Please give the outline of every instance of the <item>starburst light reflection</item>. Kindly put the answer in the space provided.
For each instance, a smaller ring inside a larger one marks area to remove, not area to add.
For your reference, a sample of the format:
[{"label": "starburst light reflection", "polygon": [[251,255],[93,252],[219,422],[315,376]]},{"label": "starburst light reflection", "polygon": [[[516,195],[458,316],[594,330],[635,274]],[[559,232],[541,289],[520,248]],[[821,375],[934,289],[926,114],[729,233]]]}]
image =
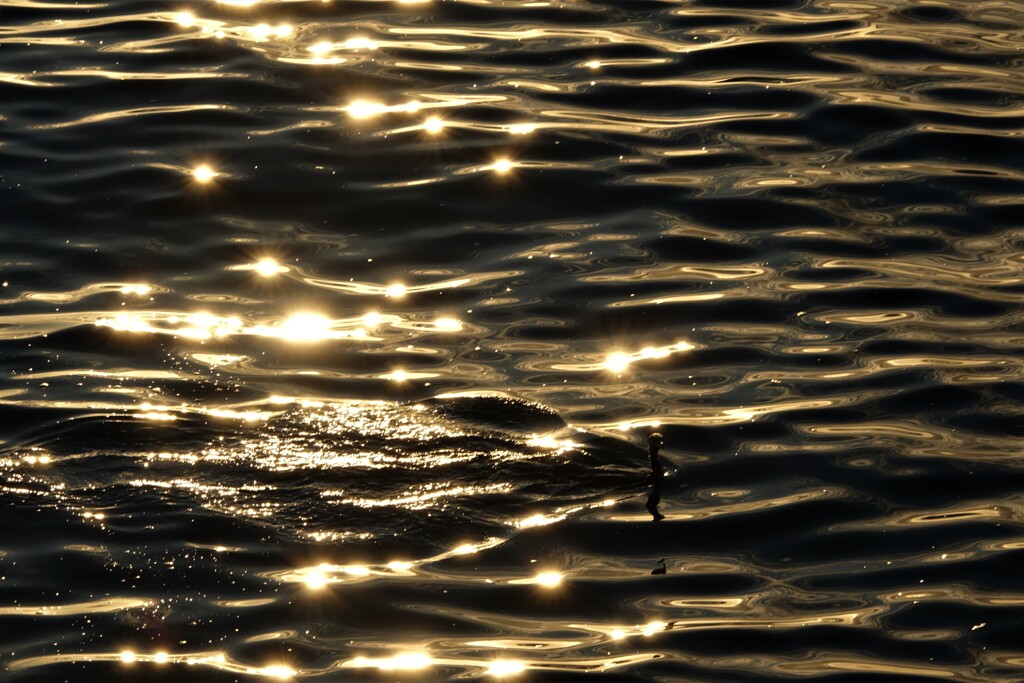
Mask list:
[{"label": "starburst light reflection", "polygon": [[207,184],[220,175],[220,174],[207,164],[202,164],[192,169],[191,174],[197,183]]},{"label": "starburst light reflection", "polygon": [[514,660],[503,660],[499,659],[493,661],[488,665],[487,674],[496,677],[505,677],[520,674],[526,670],[526,666],[521,662]]}]

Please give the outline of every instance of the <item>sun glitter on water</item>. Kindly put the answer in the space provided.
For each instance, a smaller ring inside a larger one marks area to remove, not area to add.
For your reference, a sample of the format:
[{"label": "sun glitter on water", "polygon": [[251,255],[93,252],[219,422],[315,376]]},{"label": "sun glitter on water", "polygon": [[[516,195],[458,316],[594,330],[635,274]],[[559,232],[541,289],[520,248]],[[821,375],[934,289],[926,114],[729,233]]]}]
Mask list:
[{"label": "sun glitter on water", "polygon": [[191,174],[196,182],[203,184],[208,184],[221,174],[216,171],[208,164],[202,164],[192,169]]}]

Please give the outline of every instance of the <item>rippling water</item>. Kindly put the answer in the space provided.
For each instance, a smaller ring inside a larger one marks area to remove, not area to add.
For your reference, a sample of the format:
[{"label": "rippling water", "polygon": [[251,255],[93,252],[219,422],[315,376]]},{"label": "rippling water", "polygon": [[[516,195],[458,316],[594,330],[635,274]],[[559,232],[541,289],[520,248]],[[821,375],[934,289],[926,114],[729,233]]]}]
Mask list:
[{"label": "rippling water", "polygon": [[[305,680],[1022,681],[1023,442],[1024,5],[1014,0],[563,0],[53,2],[0,0],[0,502],[0,679],[18,681],[169,680]],[[648,508],[647,437],[663,431],[669,472],[655,522]]]}]

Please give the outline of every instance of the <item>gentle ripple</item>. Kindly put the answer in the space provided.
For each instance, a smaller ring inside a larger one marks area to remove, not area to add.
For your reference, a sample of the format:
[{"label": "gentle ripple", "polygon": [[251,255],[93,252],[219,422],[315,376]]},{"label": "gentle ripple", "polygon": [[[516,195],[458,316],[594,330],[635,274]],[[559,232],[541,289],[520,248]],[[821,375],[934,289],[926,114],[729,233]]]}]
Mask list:
[{"label": "gentle ripple", "polygon": [[[1022,476],[1024,168],[1024,7],[1012,0],[561,0],[194,0],[180,3],[0,0],[0,239],[0,501],[0,679],[92,681],[108,676],[158,680],[675,680],[1020,681],[1024,676],[1021,630]],[[654,429],[665,432],[671,477],[661,494],[659,523],[647,511],[645,440]]]}]

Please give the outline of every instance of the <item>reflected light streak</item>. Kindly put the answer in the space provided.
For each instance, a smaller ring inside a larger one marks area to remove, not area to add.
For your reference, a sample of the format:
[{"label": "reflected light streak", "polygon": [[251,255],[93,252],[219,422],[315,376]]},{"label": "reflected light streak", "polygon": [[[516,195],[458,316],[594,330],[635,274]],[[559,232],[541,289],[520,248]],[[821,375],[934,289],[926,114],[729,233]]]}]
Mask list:
[{"label": "reflected light streak", "polygon": [[435,327],[439,330],[458,331],[462,329],[462,322],[453,318],[439,318],[434,323]]},{"label": "reflected light streak", "polygon": [[307,50],[315,56],[320,57],[333,50],[334,44],[329,41],[321,41],[307,48]]},{"label": "reflected light streak", "polygon": [[423,129],[430,134],[438,134],[444,130],[446,124],[440,117],[433,116],[426,119],[423,124]]},{"label": "reflected light streak", "polygon": [[387,568],[395,572],[407,572],[412,569],[415,565],[411,562],[403,561],[393,561],[386,564]]},{"label": "reflected light streak", "polygon": [[207,164],[202,164],[192,169],[191,174],[196,181],[202,184],[207,184],[220,174]]},{"label": "reflected light streak", "polygon": [[645,636],[649,636],[666,630],[668,626],[665,622],[657,621],[653,621],[643,626],[641,632]]},{"label": "reflected light streak", "polygon": [[290,679],[296,675],[296,670],[288,666],[279,664],[262,667],[256,671],[260,675],[281,679]]},{"label": "reflected light streak", "polygon": [[175,20],[179,26],[187,28],[193,26],[196,18],[193,13],[186,11],[176,13]]},{"label": "reflected light streak", "polygon": [[491,165],[483,167],[486,170],[491,170],[500,175],[508,174],[516,165],[512,160],[506,157],[501,157],[503,158],[496,159]]},{"label": "reflected light streak", "polygon": [[411,670],[421,670],[431,666],[434,660],[429,654],[417,652],[407,652],[384,658],[377,658],[357,657],[342,664],[343,667],[354,668],[375,668],[382,671]]},{"label": "reflected light streak", "polygon": [[272,258],[267,257],[262,259],[252,266],[253,270],[263,277],[270,277],[282,273],[288,272],[288,268],[280,265]]},{"label": "reflected light streak", "polygon": [[621,373],[627,370],[630,364],[630,359],[628,355],[621,352],[614,352],[609,354],[604,363],[605,367],[612,372]]},{"label": "reflected light streak", "polygon": [[281,338],[293,341],[306,341],[311,342],[324,340],[330,336],[331,328],[331,320],[323,315],[307,313],[300,313],[292,316],[285,320],[281,327]]},{"label": "reflected light streak", "polygon": [[648,346],[636,352],[614,351],[609,353],[601,364],[557,365],[558,369],[585,371],[602,369],[618,374],[625,372],[636,361],[648,359],[660,359],[668,357],[676,352],[687,351],[696,348],[692,343],[681,341],[671,345],[659,347]]},{"label": "reflected light streak", "polygon": [[303,582],[308,589],[313,590],[320,590],[326,587],[331,580],[324,572],[318,568],[313,568],[315,569],[308,570],[304,573]]},{"label": "reflected light streak", "polygon": [[556,587],[562,584],[563,576],[559,572],[551,571],[547,571],[539,574],[534,578],[537,584],[547,587]]},{"label": "reflected light streak", "polygon": [[385,105],[379,102],[364,100],[355,100],[343,109],[352,118],[359,120],[369,119],[383,114],[400,112],[411,113],[417,112],[422,108],[422,104],[416,101],[411,101],[405,104],[393,105]]},{"label": "reflected light streak", "polygon": [[510,134],[517,135],[527,135],[533,133],[536,129],[536,125],[531,123],[519,123],[510,125],[507,129]]},{"label": "reflected light streak", "polygon": [[527,440],[527,444],[532,447],[557,451],[559,454],[575,448],[579,445],[568,439],[558,439],[554,434],[540,435],[534,434]]},{"label": "reflected light streak", "polygon": [[341,46],[347,49],[360,50],[358,49],[377,50],[378,45],[375,41],[362,37],[354,37],[345,41]]},{"label": "reflected light streak", "polygon": [[523,663],[515,660],[494,660],[488,665],[487,674],[496,677],[503,677],[516,675],[525,671],[526,667]]},{"label": "reflected light streak", "polygon": [[529,517],[516,521],[515,526],[520,529],[532,528],[549,525],[566,519],[567,515],[551,515],[549,516],[539,513]]},{"label": "reflected light streak", "polygon": [[508,583],[522,583],[535,584],[547,588],[554,588],[558,587],[563,583],[564,577],[560,572],[554,571],[543,571],[530,579],[524,580],[513,580]]},{"label": "reflected light streak", "polygon": [[386,296],[390,298],[403,298],[407,293],[407,289],[405,285],[401,283],[393,283],[386,288]]}]

